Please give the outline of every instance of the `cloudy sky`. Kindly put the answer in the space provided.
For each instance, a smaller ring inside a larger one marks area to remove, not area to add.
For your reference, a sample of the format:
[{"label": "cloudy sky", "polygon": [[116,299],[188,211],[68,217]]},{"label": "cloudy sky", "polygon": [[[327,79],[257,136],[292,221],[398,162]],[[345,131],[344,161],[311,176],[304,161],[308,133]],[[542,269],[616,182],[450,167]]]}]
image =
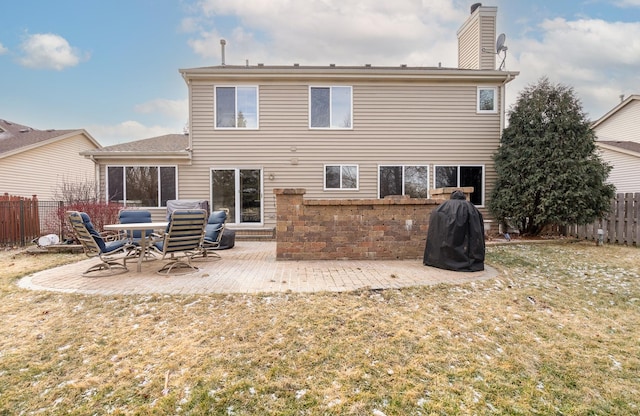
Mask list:
[{"label": "cloudy sky", "polygon": [[[2,3],[0,31],[0,118],[40,129],[85,129],[104,145],[181,132],[188,122],[187,89],[177,69],[221,64],[220,38],[226,39],[226,64],[327,65],[394,65],[455,67],[457,63],[457,30],[467,17],[473,1],[445,0],[121,0],[98,1],[78,0],[9,0]],[[506,33],[506,69],[520,72],[520,76],[508,86],[507,101],[513,104],[520,89],[546,75],[551,81],[573,87],[590,119],[598,119],[620,101],[620,95],[640,94],[640,0],[493,0],[482,4],[498,7],[498,33]]]}]

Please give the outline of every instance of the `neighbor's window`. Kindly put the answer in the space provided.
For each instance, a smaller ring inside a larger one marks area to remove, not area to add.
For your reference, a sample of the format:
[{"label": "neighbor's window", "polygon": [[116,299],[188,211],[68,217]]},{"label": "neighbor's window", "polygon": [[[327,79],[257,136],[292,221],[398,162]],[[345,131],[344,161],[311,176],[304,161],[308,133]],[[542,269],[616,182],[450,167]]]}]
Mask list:
[{"label": "neighbor's window", "polygon": [[352,127],[352,87],[335,86],[333,87],[310,87],[310,128],[316,128],[348,129]]},{"label": "neighbor's window", "polygon": [[358,165],[325,165],[325,190],[334,189],[358,189]]},{"label": "neighbor's window", "polygon": [[379,166],[379,197],[382,198],[389,195],[407,195],[413,198],[428,198],[429,178],[429,171],[428,166],[406,166]]},{"label": "neighbor's window", "polygon": [[470,198],[471,202],[476,205],[483,205],[483,196],[484,170],[483,166],[435,166],[435,188],[454,187],[467,187],[472,186],[474,190]]},{"label": "neighbor's window", "polygon": [[107,188],[108,192],[107,199],[110,202],[117,202],[129,206],[158,207],[165,207],[167,200],[176,199],[177,193],[177,178],[175,166],[107,166]]},{"label": "neighbor's window", "polygon": [[258,88],[254,86],[215,86],[215,106],[216,128],[245,129],[258,129]]},{"label": "neighbor's window", "polygon": [[479,87],[477,91],[477,113],[497,113],[497,106],[496,97],[497,89],[494,87],[486,88],[488,87]]}]

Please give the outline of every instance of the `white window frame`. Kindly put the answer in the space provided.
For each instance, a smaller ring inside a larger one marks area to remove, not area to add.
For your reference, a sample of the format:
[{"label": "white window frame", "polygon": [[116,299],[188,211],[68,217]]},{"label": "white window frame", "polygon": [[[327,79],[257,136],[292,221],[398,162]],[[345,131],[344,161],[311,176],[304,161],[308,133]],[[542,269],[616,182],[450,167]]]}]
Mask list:
[{"label": "white window frame", "polygon": [[[259,227],[264,225],[265,196],[264,193],[264,168],[261,166],[255,166],[251,165],[245,166],[230,166],[223,165],[219,166],[210,167],[209,176],[209,200],[212,204],[211,209],[219,209],[224,207],[214,207],[213,204],[214,199],[213,190],[213,184],[212,180],[214,171],[220,171],[224,170],[229,171],[234,171],[235,205],[235,209],[234,214],[235,222],[229,222],[226,224],[232,224],[239,227]],[[244,222],[240,221],[242,217],[242,208],[240,202],[240,191],[241,187],[240,180],[240,170],[260,170],[260,195],[261,199],[260,206],[260,222]]]},{"label": "white window frame", "polygon": [[[213,105],[214,119],[214,129],[219,130],[238,130],[242,131],[247,130],[258,130],[260,125],[260,116],[259,87],[258,85],[245,85],[231,84],[229,85],[221,84],[214,86],[214,101]],[[237,94],[238,88],[255,88],[256,98],[256,127],[237,127],[238,103]],[[235,111],[234,119],[236,123],[236,127],[217,127],[217,112],[217,88],[235,88],[235,106],[234,113]]]},{"label": "white window frame", "polygon": [[433,166],[433,185],[436,189],[437,173],[437,167],[457,167],[457,185],[454,187],[461,187],[460,182],[460,167],[466,167],[472,168],[474,167],[482,169],[481,188],[482,187],[481,191],[482,193],[481,204],[477,205],[479,207],[484,207],[485,203],[486,191],[485,192],[486,184],[486,168],[484,164],[461,164],[453,163],[449,164],[439,164]]},{"label": "white window frame", "polygon": [[[496,114],[498,111],[498,94],[497,87],[477,87],[477,114]],[[481,109],[481,97],[482,91],[493,91],[493,109],[489,110]]]},{"label": "white window frame", "polygon": [[153,167],[158,168],[158,205],[146,207],[144,208],[162,208],[167,207],[162,205],[162,197],[161,168],[174,168],[175,172],[175,199],[179,199],[179,192],[178,185],[179,181],[178,174],[179,174],[177,165],[167,165],[145,164],[116,164],[112,165],[106,165],[105,170],[105,200],[109,202],[109,168],[123,168],[123,203],[124,207],[128,205],[128,199],[126,198],[127,192],[126,173],[126,169],[133,167],[137,168],[146,167]]},{"label": "white window frame", "polygon": [[[353,87],[348,85],[310,85],[308,89],[308,123],[309,129],[318,130],[353,130],[354,121],[353,118]],[[350,127],[345,127],[333,126],[333,111],[332,106],[333,88],[349,88],[350,94],[350,106],[349,110],[350,114]],[[329,88],[329,126],[325,127],[320,127],[312,126],[312,96],[311,92],[313,88]]]},{"label": "white window frame", "polygon": [[427,188],[427,199],[429,196],[430,173],[429,164],[423,164],[417,163],[413,164],[409,163],[399,164],[387,163],[389,164],[382,164],[378,165],[378,190],[377,194],[379,199],[381,198],[381,184],[380,169],[384,167],[402,167],[402,195],[405,195],[405,167],[423,167],[427,169],[427,180],[426,184]]},{"label": "white window frame", "polygon": [[[324,191],[359,191],[359,165],[350,163],[328,163],[323,165],[323,187]],[[356,188],[343,188],[342,186],[343,180],[342,182],[343,168],[346,167],[356,167]],[[327,167],[340,167],[340,188],[333,188],[327,187],[327,179],[326,177]]]}]

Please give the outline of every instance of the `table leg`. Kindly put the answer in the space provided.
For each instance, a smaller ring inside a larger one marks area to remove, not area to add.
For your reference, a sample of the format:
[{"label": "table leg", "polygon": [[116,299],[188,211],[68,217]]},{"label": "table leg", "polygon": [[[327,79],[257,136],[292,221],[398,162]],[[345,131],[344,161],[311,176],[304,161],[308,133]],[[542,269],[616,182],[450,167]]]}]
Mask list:
[{"label": "table leg", "polygon": [[147,242],[146,232],[143,230],[141,234],[140,243],[141,247],[141,251],[138,259],[137,270],[139,272],[141,272],[142,266],[142,262],[146,253],[146,240]]}]

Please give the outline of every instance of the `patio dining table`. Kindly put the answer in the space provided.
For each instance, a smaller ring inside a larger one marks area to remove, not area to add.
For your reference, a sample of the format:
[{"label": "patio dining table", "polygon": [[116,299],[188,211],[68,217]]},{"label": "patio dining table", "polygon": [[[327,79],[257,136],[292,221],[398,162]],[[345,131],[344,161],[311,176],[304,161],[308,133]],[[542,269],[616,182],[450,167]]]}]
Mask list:
[{"label": "patio dining table", "polygon": [[137,271],[141,273],[142,267],[142,262],[148,249],[147,246],[148,237],[146,235],[146,230],[165,230],[169,222],[148,222],[144,223],[128,223],[124,224],[120,223],[116,224],[108,224],[103,226],[104,230],[121,231],[141,231],[140,248],[141,248],[137,263]]}]

